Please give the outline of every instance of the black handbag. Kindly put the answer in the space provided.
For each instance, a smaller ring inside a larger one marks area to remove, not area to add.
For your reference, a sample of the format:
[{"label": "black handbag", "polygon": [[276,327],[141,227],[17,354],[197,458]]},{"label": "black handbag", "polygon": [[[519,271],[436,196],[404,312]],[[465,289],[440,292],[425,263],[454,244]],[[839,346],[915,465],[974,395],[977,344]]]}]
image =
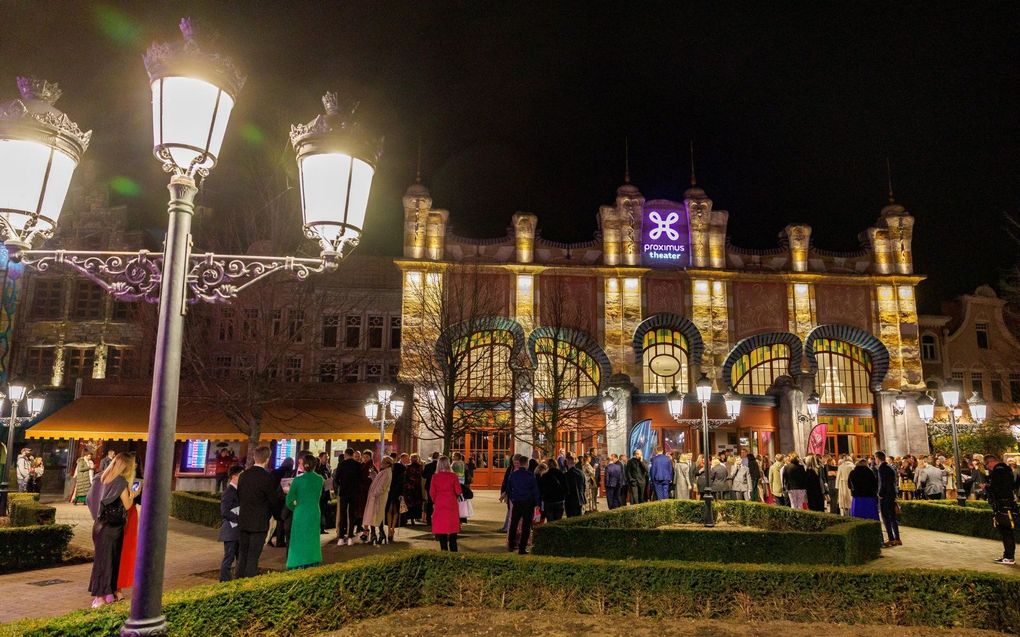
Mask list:
[{"label": "black handbag", "polygon": [[108,526],[115,527],[120,527],[126,525],[127,513],[119,496],[114,502],[103,505],[99,516],[98,521],[103,523]]}]

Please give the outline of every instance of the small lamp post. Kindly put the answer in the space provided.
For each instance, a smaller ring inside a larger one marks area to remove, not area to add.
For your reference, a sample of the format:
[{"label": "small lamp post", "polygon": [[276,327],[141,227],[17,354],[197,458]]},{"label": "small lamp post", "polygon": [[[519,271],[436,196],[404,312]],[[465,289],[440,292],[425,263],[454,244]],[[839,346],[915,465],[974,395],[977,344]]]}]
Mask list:
[{"label": "small lamp post", "polygon": [[[7,437],[5,461],[2,466],[2,477],[0,477],[0,514],[7,515],[9,484],[9,473],[16,460],[14,453],[14,436],[16,427],[35,419],[43,408],[44,402],[43,397],[28,397],[28,415],[23,417],[17,415],[19,404],[25,400],[28,387],[18,384],[13,384],[8,387],[8,396],[11,403],[10,413],[7,419],[8,436]],[[0,393],[0,406],[2,406],[4,394]]]},{"label": "small lamp post", "polygon": [[960,400],[961,388],[958,382],[948,381],[943,386],[941,393],[943,404],[948,408],[950,417],[950,430],[952,438],[954,453],[954,461],[956,466],[957,504],[962,507],[966,506],[966,497],[962,488],[962,470],[958,436],[958,427],[956,410]]},{"label": "small lamp post", "polygon": [[[403,412],[404,402],[401,398],[393,396],[393,390],[387,387],[380,387],[377,391],[377,397],[370,397],[366,402],[364,408],[365,415],[368,420],[379,427],[380,436],[379,443],[379,462],[385,454],[385,433],[387,423],[396,423]],[[391,417],[387,419],[387,412]]]}]

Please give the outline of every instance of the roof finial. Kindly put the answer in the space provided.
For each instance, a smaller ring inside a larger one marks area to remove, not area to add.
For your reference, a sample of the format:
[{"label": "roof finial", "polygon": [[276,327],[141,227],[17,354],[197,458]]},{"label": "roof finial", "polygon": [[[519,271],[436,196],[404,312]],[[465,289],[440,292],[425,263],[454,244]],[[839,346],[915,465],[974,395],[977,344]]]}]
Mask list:
[{"label": "roof finial", "polygon": [[422,145],[421,136],[419,135],[418,141],[417,156],[416,173],[416,177],[415,182],[421,184],[421,169],[422,149]]},{"label": "roof finial", "polygon": [[694,147],[693,138],[690,141],[690,167],[691,171],[690,176],[690,186],[696,186],[695,164]]},{"label": "roof finial", "polygon": [[888,192],[888,199],[889,203],[894,203],[894,197],[892,179],[890,158],[886,157],[887,170]]},{"label": "roof finial", "polygon": [[628,184],[630,183],[629,164],[629,137],[625,137],[625,166],[624,183]]}]

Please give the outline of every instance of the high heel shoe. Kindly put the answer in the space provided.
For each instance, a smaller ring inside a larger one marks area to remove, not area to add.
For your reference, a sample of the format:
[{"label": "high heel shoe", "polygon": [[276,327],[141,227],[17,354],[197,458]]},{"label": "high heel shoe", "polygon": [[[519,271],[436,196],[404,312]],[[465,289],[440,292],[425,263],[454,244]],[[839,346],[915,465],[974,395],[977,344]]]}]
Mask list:
[{"label": "high heel shoe", "polygon": [[105,600],[101,597],[95,597],[91,604],[91,608],[96,609],[106,604]]}]

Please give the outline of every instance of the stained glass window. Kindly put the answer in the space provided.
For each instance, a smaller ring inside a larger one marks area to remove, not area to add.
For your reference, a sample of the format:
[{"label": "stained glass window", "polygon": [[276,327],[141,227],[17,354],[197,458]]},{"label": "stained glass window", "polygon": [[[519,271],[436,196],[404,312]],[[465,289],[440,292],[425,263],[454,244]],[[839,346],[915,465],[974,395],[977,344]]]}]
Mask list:
[{"label": "stained glass window", "polygon": [[745,395],[765,395],[768,390],[779,376],[789,374],[791,356],[789,345],[778,343],[759,347],[741,356],[733,365],[730,372],[731,386],[735,392]]},{"label": "stained glass window", "polygon": [[664,393],[670,391],[675,384],[684,393],[689,389],[688,353],[689,349],[687,341],[683,334],[676,330],[668,328],[647,331],[643,337],[643,377],[644,391],[650,393]]},{"label": "stained glass window", "polygon": [[873,400],[869,385],[872,369],[871,355],[862,348],[840,340],[820,338],[814,341],[814,348],[817,365],[816,388],[820,395],[820,402],[830,404],[851,404],[870,405]]}]

